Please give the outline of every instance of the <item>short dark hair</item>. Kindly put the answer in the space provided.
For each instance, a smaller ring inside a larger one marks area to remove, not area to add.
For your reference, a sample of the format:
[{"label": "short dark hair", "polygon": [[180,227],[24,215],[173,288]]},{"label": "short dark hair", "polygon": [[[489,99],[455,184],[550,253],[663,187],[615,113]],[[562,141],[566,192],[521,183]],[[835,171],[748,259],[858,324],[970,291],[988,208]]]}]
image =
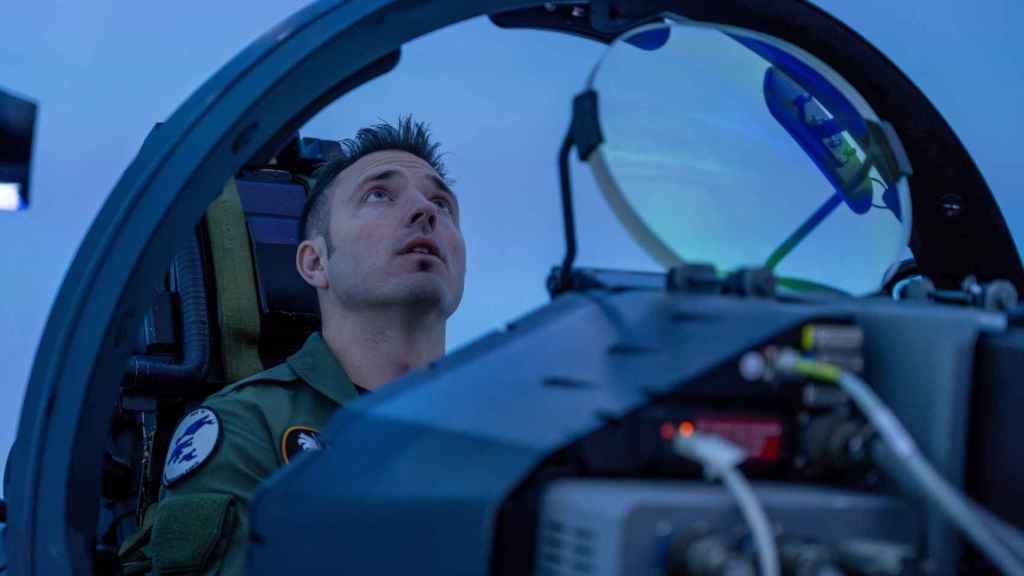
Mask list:
[{"label": "short dark hair", "polygon": [[325,235],[329,252],[333,249],[329,236],[330,208],[330,185],[340,173],[363,157],[375,152],[391,150],[405,151],[419,157],[430,165],[444,181],[448,182],[447,170],[441,159],[440,143],[432,142],[429,128],[425,123],[414,121],[411,116],[399,117],[398,126],[383,122],[359,130],[354,139],[341,140],[341,154],[319,166],[312,176],[315,183],[307,198],[300,219],[300,241],[310,239],[314,235]]}]

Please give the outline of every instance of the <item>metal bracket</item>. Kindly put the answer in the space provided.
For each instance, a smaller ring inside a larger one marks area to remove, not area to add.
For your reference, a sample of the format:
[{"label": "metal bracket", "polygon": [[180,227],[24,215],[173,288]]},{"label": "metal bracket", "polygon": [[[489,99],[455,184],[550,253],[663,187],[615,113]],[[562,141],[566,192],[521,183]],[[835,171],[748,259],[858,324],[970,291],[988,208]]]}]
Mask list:
[{"label": "metal bracket", "polygon": [[742,268],[729,274],[725,278],[721,278],[712,264],[701,263],[675,265],[668,273],[666,287],[670,291],[718,294],[729,294],[743,297],[766,298],[774,297],[776,284],[775,277],[771,270],[764,268]]}]

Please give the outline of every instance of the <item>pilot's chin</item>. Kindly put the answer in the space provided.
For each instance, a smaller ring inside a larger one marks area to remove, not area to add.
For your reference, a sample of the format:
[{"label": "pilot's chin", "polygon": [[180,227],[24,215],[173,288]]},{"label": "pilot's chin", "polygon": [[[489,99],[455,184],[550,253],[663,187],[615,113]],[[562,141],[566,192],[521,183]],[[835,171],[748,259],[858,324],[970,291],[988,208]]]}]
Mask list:
[{"label": "pilot's chin", "polygon": [[444,308],[451,299],[450,294],[439,275],[431,274],[416,274],[403,280],[400,290],[400,300],[412,306],[427,308]]}]

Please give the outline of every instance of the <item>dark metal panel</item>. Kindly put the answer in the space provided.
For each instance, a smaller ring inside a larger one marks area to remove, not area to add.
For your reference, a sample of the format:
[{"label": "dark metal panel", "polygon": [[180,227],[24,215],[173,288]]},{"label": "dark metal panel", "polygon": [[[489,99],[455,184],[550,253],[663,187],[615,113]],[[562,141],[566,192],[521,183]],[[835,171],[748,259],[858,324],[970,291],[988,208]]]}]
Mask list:
[{"label": "dark metal panel", "polygon": [[1021,381],[1021,371],[1024,367],[1024,331],[1018,326],[1009,333],[983,337],[979,344],[970,412],[971,428],[967,483],[971,496],[998,516],[1020,528],[1024,528],[1024,461],[1021,457],[1021,442],[1024,437],[1024,386]]},{"label": "dark metal panel", "polygon": [[[965,308],[879,301],[869,305],[851,306],[849,312],[863,328],[865,333],[866,378],[915,439],[927,459],[953,484],[962,488],[964,484],[968,433],[968,412],[975,349],[980,333],[1001,330],[1005,325],[1004,316]],[[954,574],[963,548],[959,536],[937,508],[928,504],[926,551],[935,563],[936,574]]]}]

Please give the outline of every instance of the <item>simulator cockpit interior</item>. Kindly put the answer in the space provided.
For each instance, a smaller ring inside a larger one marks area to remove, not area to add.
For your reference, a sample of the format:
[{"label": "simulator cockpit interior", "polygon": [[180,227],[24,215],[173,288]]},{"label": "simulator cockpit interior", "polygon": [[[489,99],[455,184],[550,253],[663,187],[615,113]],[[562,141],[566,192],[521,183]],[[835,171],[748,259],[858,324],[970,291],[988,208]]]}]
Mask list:
[{"label": "simulator cockpit interior", "polygon": [[[528,279],[546,298],[527,313],[449,351],[443,358],[343,407],[321,433],[327,448],[303,455],[264,481],[249,506],[246,574],[306,573],[513,575],[911,574],[1024,573],[1024,470],[1015,454],[1024,395],[1017,383],[1024,360],[1024,271],[1014,240],[981,173],[938,109],[892,62],[846,25],[804,0],[693,0],[431,3],[408,0],[323,1],[295,14],[228,63],[147,138],[99,213],[65,278],[39,347],[5,481],[7,570],[13,575],[171,573],[154,563],[125,561],[146,545],[147,511],[159,502],[165,462],[178,422],[212,393],[285,361],[321,328],[315,292],[295,270],[301,215],[321,165],[342,153],[342,143],[315,120],[325,109],[344,113],[346,98],[387,83],[417,39],[477,17],[503,35],[537,29],[601,47],[578,87],[559,101],[568,120],[548,146],[550,172],[529,175],[550,197],[556,256],[545,273]],[[641,266],[590,265],[579,253],[601,242],[629,244],[645,257]],[[595,228],[592,205],[614,220],[617,235]],[[478,226],[502,226],[498,216]]]}]

